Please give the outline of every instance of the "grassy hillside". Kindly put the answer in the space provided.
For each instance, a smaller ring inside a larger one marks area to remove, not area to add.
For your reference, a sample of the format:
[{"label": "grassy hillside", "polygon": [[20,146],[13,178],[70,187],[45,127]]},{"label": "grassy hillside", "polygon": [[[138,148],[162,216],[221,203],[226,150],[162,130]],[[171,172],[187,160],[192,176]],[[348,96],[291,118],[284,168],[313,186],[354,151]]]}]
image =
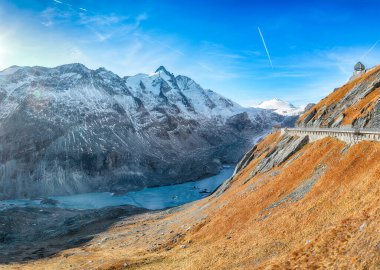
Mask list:
[{"label": "grassy hillside", "polygon": [[251,173],[259,161],[269,153],[274,146],[284,139],[277,133],[268,136],[259,144],[254,152],[255,158],[233,178],[230,187],[218,197],[217,193],[206,199],[179,209],[139,216],[114,225],[111,229],[97,236],[87,246],[65,251],[55,257],[38,261],[23,265],[23,269],[64,269],[71,265],[71,269],[285,269],[315,269],[322,267],[344,269],[377,269],[380,264],[380,235],[378,230],[380,222],[380,144],[373,142],[362,142],[349,148],[342,142],[328,138],[308,144],[282,164],[264,173],[259,173],[252,177]]}]

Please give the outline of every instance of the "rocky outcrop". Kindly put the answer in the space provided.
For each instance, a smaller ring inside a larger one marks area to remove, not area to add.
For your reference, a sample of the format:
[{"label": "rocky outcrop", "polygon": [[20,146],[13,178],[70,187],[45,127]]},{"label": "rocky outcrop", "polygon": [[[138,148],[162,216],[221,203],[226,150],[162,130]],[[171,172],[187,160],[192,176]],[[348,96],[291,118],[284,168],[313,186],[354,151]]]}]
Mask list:
[{"label": "rocky outcrop", "polygon": [[268,171],[275,167],[280,165],[289,159],[293,155],[309,142],[309,137],[307,136],[298,137],[288,136],[284,136],[278,144],[265,155],[265,156],[258,164],[251,174],[255,175],[258,173],[263,173]]},{"label": "rocky outcrop", "polygon": [[380,128],[380,103],[378,100],[374,108],[373,113],[370,118],[369,123],[368,121],[368,126],[370,126],[374,128]]},{"label": "rocky outcrop", "polygon": [[254,154],[257,148],[257,145],[254,145],[251,150],[246,153],[236,166],[233,175],[234,175],[246,167],[255,157],[255,155]]},{"label": "rocky outcrop", "polygon": [[297,127],[347,127],[370,128],[376,128],[380,127],[379,122],[379,111],[378,101],[380,97],[379,88],[380,90],[380,67],[376,67],[363,73],[357,78],[349,82],[345,85],[337,89],[328,96],[322,100],[316,105],[309,107],[304,114],[300,118],[297,123]]}]

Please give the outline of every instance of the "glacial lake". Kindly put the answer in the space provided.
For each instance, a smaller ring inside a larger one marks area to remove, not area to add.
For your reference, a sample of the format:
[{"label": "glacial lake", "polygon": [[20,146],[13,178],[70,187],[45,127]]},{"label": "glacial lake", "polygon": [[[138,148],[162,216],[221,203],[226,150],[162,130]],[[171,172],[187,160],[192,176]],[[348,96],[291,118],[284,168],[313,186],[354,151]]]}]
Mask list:
[{"label": "glacial lake", "polygon": [[[206,178],[200,180],[173,185],[147,188],[141,190],[129,192],[125,194],[117,195],[109,192],[89,193],[61,196],[53,196],[47,198],[57,201],[56,207],[62,208],[83,210],[88,209],[97,209],[105,207],[128,205],[132,205],[152,210],[164,209],[177,206],[206,197],[216,190],[222,183],[232,176],[234,170],[234,166],[224,166],[219,174]],[[40,200],[19,199],[17,200],[6,200],[0,201],[0,210],[17,206],[22,207],[30,206],[53,207],[52,205],[42,204]]]}]

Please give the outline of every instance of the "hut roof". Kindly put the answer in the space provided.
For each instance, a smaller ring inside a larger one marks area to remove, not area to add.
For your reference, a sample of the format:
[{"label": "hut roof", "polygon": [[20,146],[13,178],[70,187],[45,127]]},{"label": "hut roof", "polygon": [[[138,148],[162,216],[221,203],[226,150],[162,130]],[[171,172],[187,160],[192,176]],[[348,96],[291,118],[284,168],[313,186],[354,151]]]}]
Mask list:
[{"label": "hut roof", "polygon": [[365,70],[365,67],[360,61],[356,63],[354,67],[354,70],[357,71],[361,71]]}]

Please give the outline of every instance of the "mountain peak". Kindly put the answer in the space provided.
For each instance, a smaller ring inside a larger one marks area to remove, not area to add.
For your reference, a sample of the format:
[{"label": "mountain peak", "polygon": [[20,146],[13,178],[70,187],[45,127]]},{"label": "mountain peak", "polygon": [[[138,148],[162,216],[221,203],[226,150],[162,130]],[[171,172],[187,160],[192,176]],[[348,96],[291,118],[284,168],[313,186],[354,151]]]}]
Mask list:
[{"label": "mountain peak", "polygon": [[275,111],[277,113],[283,115],[297,115],[303,112],[304,108],[303,106],[297,107],[290,103],[286,101],[282,100],[278,98],[275,98],[270,100],[264,101],[253,107],[264,109]]},{"label": "mountain peak", "polygon": [[290,103],[281,99],[277,98],[273,98],[273,99],[260,102],[259,105],[264,104],[275,104],[273,103],[280,104],[287,104],[291,105]]},{"label": "mountain peak", "polygon": [[159,72],[163,72],[167,74],[170,74],[170,71],[169,73],[165,67],[161,65],[159,68],[157,68],[155,72],[158,73]]}]

